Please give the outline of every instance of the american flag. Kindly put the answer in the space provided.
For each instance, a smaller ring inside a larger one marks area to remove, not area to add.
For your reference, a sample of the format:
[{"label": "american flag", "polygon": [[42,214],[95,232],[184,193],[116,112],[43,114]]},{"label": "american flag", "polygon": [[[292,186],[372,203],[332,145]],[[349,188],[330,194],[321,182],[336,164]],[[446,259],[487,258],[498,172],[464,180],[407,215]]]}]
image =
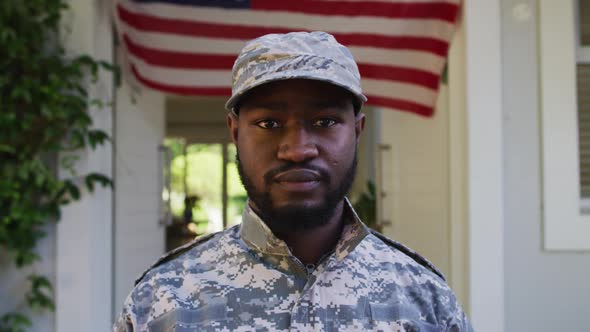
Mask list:
[{"label": "american flag", "polygon": [[115,0],[115,13],[118,30],[125,53],[126,62],[135,80],[148,87],[169,94],[199,96],[231,96],[231,68],[239,51],[246,41],[265,34],[320,30],[333,34],[339,42],[349,47],[359,66],[362,78],[362,87],[370,105],[428,116],[433,114],[441,73],[445,63],[450,41],[456,25],[461,0],[240,0]]}]

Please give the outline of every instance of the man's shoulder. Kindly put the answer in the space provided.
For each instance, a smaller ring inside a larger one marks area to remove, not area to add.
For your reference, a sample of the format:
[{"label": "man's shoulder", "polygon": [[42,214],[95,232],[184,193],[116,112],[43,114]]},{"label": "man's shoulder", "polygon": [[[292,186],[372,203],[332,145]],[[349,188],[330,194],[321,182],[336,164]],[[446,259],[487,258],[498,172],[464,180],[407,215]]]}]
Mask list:
[{"label": "man's shoulder", "polygon": [[378,240],[389,247],[396,251],[401,253],[409,258],[415,265],[427,270],[442,279],[445,283],[446,281],[444,274],[433,264],[420,254],[399,242],[389,238],[386,236],[376,231],[370,230],[371,234]]},{"label": "man's shoulder", "polygon": [[189,242],[166,253],[157,260],[138,277],[135,281],[135,286],[137,286],[141,281],[154,274],[162,274],[174,270],[176,265],[182,266],[184,260],[191,259],[198,259],[202,251],[210,249],[220,242],[220,239],[229,233],[232,229],[200,236]]},{"label": "man's shoulder", "polygon": [[372,252],[367,254],[377,258],[378,264],[385,263],[384,267],[376,269],[375,274],[381,280],[387,280],[392,287],[388,286],[387,283],[380,283],[380,290],[384,293],[390,291],[397,296],[402,292],[411,299],[407,306],[418,304],[418,306],[425,305],[430,308],[436,317],[436,321],[446,326],[448,331],[472,331],[470,324],[452,290],[446,282],[444,276],[434,265],[421,255],[408,247],[377,232],[371,230],[371,244],[365,247]]}]

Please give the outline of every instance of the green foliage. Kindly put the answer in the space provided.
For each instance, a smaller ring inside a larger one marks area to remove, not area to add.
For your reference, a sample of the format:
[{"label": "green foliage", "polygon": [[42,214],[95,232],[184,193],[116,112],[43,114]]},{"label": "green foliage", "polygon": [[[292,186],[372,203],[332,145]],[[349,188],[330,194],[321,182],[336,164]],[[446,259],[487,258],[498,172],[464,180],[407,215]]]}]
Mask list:
[{"label": "green foliage", "polygon": [[448,62],[446,62],[444,67],[443,68],[440,78],[440,82],[443,84],[448,84]]},{"label": "green foliage", "polygon": [[26,328],[33,326],[29,318],[22,314],[14,313],[10,313],[3,316],[0,321],[0,332],[22,332],[26,331]]},{"label": "green foliage", "polygon": [[[92,119],[88,113],[88,106],[99,108],[104,106],[102,101],[90,98],[87,87],[98,80],[99,70],[104,69],[116,72],[111,64],[85,55],[69,58],[59,42],[58,33],[61,15],[68,8],[61,0],[2,0],[0,6],[0,250],[5,250],[17,267],[27,266],[40,259],[35,250],[38,241],[46,235],[43,230],[48,223],[59,219],[61,206],[81,197],[81,185],[93,192],[95,185],[112,186],[109,177],[96,173],[81,175],[75,172],[76,155],[68,152],[88,147],[93,149],[110,139],[105,132],[92,127]],[[24,302],[34,310],[54,310],[51,284],[47,278],[33,274],[29,278],[31,289],[24,297]],[[31,319],[20,313],[8,313],[0,318],[0,331],[22,331],[31,326]],[[67,170],[71,178],[62,180],[55,175],[57,166]]]},{"label": "green foliage", "polygon": [[164,141],[164,145],[168,147],[170,150],[170,159],[172,160],[175,158],[184,154],[185,140],[181,138],[165,138]]},{"label": "green foliage", "polygon": [[[173,138],[167,138],[164,143],[171,151],[171,208],[174,216],[180,218],[184,210],[184,174],[186,161],[186,182],[188,195],[196,195],[200,198],[197,205],[192,211],[194,220],[198,222],[203,229],[207,228],[206,221],[212,221],[212,214],[221,218],[221,214],[215,214],[215,211],[222,211],[222,170],[223,161],[221,144],[187,144],[183,139]],[[233,144],[228,144],[227,180],[228,210],[227,209],[228,224],[232,225],[241,215],[247,200],[247,196],[239,178],[235,157],[236,149]],[[186,146],[186,159],[183,153]]]},{"label": "green foliage", "polygon": [[376,203],[375,186],[373,182],[367,180],[367,191],[362,193],[358,199],[353,205],[355,210],[362,221],[368,226],[380,232],[377,222],[376,211]]},{"label": "green foliage", "polygon": [[50,282],[46,277],[37,275],[32,275],[28,278],[32,285],[30,291],[26,296],[27,302],[32,309],[41,310],[47,308],[52,310],[56,309],[52,299],[53,288]]}]

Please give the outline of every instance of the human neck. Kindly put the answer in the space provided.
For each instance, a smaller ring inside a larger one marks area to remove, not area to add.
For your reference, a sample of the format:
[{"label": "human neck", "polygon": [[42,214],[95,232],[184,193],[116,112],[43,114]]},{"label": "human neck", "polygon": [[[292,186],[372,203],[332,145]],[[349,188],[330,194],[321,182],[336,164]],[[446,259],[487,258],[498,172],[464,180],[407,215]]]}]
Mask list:
[{"label": "human neck", "polygon": [[335,207],[335,212],[327,224],[308,230],[303,230],[278,234],[274,234],[286,243],[291,250],[292,254],[305,264],[316,264],[320,258],[333,249],[336,245],[341,235],[343,224],[343,210],[344,202],[342,201]]}]

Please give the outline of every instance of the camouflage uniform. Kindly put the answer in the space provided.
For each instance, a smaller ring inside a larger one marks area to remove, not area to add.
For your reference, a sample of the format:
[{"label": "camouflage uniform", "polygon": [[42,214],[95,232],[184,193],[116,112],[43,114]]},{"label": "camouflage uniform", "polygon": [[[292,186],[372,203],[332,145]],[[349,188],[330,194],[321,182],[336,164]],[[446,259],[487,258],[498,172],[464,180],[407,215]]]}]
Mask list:
[{"label": "camouflage uniform", "polygon": [[199,239],[166,255],[142,276],[127,299],[122,314],[114,328],[115,332],[130,331],[472,331],[469,323],[440,272],[419,255],[400,244],[368,229],[357,217],[347,200],[344,217],[346,221],[338,245],[315,266],[304,266],[290,251],[285,242],[275,237],[262,220],[248,207],[244,211],[242,224],[212,235]]}]

